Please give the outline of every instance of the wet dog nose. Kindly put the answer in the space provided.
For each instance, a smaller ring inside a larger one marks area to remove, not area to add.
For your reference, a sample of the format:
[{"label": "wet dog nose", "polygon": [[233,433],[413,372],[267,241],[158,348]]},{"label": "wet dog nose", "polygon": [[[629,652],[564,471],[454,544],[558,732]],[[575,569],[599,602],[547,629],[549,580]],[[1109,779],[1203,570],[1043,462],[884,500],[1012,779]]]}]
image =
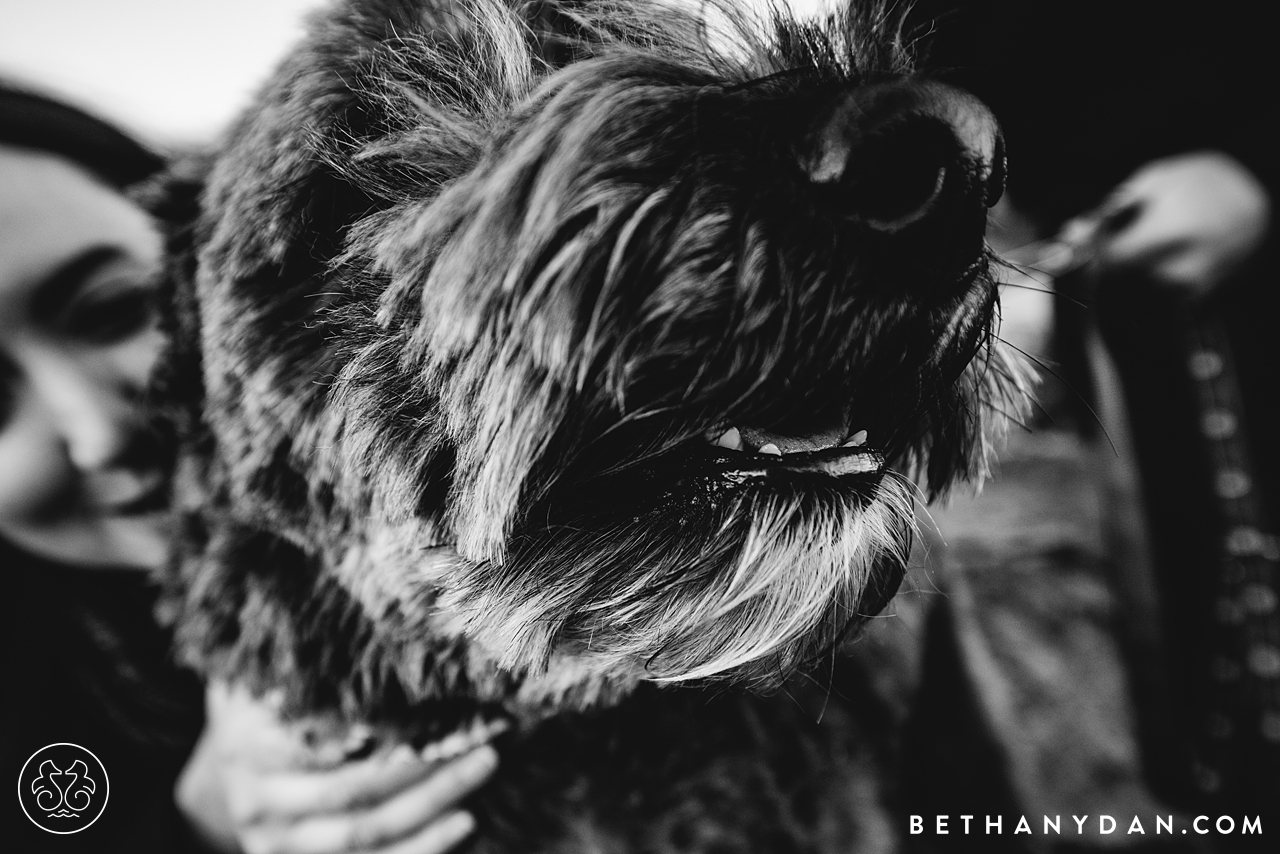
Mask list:
[{"label": "wet dog nose", "polygon": [[836,189],[843,208],[875,230],[892,233],[967,210],[993,206],[1003,192],[1005,171],[1003,139],[997,121],[984,104],[968,93],[940,82],[907,79],[865,86],[846,93],[830,106],[809,136],[800,163],[814,183]]}]

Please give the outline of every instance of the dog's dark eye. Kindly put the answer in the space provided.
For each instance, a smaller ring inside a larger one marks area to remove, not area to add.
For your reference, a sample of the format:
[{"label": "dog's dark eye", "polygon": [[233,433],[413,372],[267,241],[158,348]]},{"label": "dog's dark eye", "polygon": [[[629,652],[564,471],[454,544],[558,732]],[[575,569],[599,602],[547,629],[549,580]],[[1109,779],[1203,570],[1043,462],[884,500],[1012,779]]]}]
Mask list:
[{"label": "dog's dark eye", "polygon": [[91,292],[83,294],[65,315],[63,333],[78,341],[96,344],[111,344],[119,342],[145,329],[153,322],[156,312],[156,293],[147,283],[125,282],[106,282],[94,286]]}]

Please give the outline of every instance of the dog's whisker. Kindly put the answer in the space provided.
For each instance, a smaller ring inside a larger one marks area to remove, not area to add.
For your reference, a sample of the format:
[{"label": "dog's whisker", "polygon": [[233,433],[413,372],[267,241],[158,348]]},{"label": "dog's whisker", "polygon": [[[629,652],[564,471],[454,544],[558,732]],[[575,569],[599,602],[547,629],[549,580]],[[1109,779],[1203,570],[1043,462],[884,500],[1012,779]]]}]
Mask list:
[{"label": "dog's whisker", "polygon": [[1001,281],[998,286],[1002,289],[1016,289],[1049,295],[1057,295],[1060,293],[1052,287],[1045,285],[1037,287],[1021,283],[1006,281]]},{"label": "dog's whisker", "polygon": [[1046,275],[1046,281],[1040,283],[1042,287],[1034,287],[1024,284],[1012,282],[1001,282],[999,287],[1027,290],[1052,296],[1083,310],[1090,310],[1090,305],[1077,297],[1053,286],[1054,277]]},{"label": "dog's whisker", "polygon": [[1034,363],[1042,370],[1052,376],[1068,389],[1087,410],[1111,447],[1114,454],[1119,455],[1117,447],[1108,432],[1101,418],[1087,398],[1062,376],[1047,362],[1021,349],[1009,342],[1003,341],[1005,345],[1015,350]]}]

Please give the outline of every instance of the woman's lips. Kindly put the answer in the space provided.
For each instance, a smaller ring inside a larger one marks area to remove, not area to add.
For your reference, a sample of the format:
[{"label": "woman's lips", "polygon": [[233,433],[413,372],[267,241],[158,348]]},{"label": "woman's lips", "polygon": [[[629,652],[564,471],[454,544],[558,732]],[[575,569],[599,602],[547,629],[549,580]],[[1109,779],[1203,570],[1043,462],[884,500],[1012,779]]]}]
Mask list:
[{"label": "woman's lips", "polygon": [[136,516],[149,514],[166,509],[169,505],[169,492],[163,481],[159,486],[140,496],[136,499],[121,506],[116,507],[113,511],[109,511],[109,515],[122,516]]},{"label": "woman's lips", "polygon": [[84,504],[90,512],[105,516],[126,516],[150,513],[164,508],[168,502],[167,478],[162,470],[133,471],[128,469],[94,473],[86,476],[82,482],[81,496]]}]

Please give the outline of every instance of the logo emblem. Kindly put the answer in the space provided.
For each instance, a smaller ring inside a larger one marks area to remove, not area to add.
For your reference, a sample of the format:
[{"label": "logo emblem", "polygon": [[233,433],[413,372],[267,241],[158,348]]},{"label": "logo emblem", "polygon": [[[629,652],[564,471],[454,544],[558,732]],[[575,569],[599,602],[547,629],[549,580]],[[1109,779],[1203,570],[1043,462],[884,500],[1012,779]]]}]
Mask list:
[{"label": "logo emblem", "polygon": [[40,828],[54,834],[72,834],[85,829],[96,821],[106,807],[109,791],[108,777],[104,766],[92,752],[76,744],[58,743],[43,747],[28,759],[19,775],[19,801],[26,816]]}]

